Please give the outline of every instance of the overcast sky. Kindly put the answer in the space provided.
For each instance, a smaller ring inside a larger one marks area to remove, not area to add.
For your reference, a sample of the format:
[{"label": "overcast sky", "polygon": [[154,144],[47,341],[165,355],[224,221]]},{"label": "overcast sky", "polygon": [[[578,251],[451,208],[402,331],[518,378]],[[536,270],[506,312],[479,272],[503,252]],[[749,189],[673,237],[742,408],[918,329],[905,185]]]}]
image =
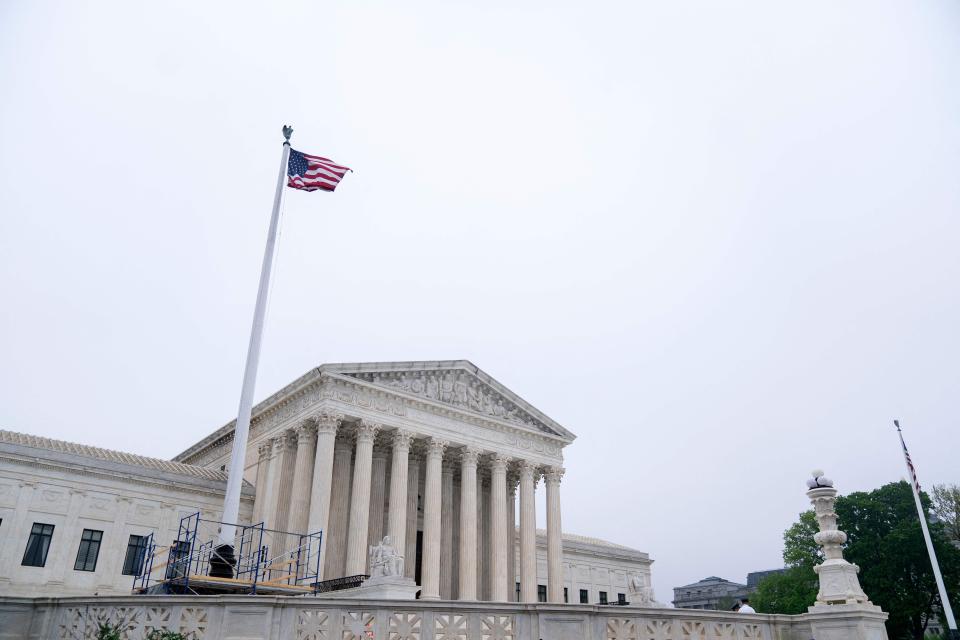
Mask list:
[{"label": "overcast sky", "polygon": [[811,468],[824,467],[842,492],[873,489],[905,474],[891,418],[901,418],[923,485],[956,481],[960,418],[960,250],[960,6],[955,2],[615,2],[272,3],[6,2],[0,8],[0,427],[168,458],[234,417],[285,122],[294,125],[293,147],[355,167],[335,194],[288,191],[257,394],[260,399],[322,362],[468,358],[580,437],[565,453],[563,527],[650,552],[658,598],[669,602],[672,588],[713,574],[741,582],[749,571],[781,567],[782,533],[807,506],[804,482]]}]

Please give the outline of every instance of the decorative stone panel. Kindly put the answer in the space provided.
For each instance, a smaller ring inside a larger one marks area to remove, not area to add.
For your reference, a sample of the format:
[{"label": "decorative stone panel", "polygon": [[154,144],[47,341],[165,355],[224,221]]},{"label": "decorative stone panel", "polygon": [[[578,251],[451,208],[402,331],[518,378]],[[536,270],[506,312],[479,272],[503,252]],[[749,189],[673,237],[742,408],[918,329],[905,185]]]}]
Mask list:
[{"label": "decorative stone panel", "polygon": [[704,623],[697,621],[684,621],[680,623],[680,636],[675,640],[706,640],[706,629]]},{"label": "decorative stone panel", "polygon": [[637,626],[634,620],[626,618],[608,618],[606,626],[606,640],[639,640],[637,630]]},{"label": "decorative stone panel", "polygon": [[147,607],[145,610],[143,628],[143,633],[144,637],[154,630],[164,630],[170,628],[171,616],[171,610],[166,607]]},{"label": "decorative stone panel", "polygon": [[421,627],[422,619],[420,614],[397,612],[390,616],[388,635],[388,640],[420,640],[421,636]]},{"label": "decorative stone panel", "polygon": [[180,616],[179,632],[185,635],[190,634],[192,640],[202,640],[208,625],[208,614],[206,608],[200,607],[183,607]]},{"label": "decorative stone panel", "polygon": [[329,621],[329,615],[325,612],[320,610],[306,609],[302,609],[297,613],[296,634],[297,640],[329,640],[330,636]]},{"label": "decorative stone panel", "polygon": [[758,624],[737,624],[737,640],[763,640],[763,627]]},{"label": "decorative stone panel", "polygon": [[364,611],[356,612],[344,612],[342,616],[342,640],[372,640],[374,637],[374,622],[375,618],[374,614]]},{"label": "decorative stone panel", "polygon": [[491,616],[485,616],[481,618],[481,636],[482,640],[513,640],[514,636],[513,616],[493,615]]},{"label": "decorative stone panel", "polygon": [[673,626],[671,622],[667,620],[645,620],[642,624],[642,635],[641,640],[673,640]]},{"label": "decorative stone panel", "polygon": [[467,640],[467,625],[468,619],[466,615],[460,614],[435,614],[434,636],[435,640]]}]

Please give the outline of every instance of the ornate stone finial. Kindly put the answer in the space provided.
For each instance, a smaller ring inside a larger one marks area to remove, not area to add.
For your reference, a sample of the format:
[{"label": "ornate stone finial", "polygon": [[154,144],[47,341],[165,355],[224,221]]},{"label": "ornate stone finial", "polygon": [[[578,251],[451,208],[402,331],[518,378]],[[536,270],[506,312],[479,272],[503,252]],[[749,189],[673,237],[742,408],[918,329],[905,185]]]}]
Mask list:
[{"label": "ornate stone finial", "polygon": [[833,487],[833,481],[825,476],[823,470],[814,470],[812,473],[812,478],[807,480],[807,485],[809,489],[812,489],[820,487]]},{"label": "ornate stone finial", "polygon": [[289,144],[290,138],[293,132],[293,128],[288,125],[284,125],[282,129],[283,134],[285,138],[285,144]]},{"label": "ornate stone finial", "polygon": [[837,528],[837,515],[834,508],[838,492],[833,486],[833,482],[824,476],[822,470],[813,471],[813,479],[808,481],[807,495],[813,506],[820,531],[814,535],[814,541],[823,548],[825,561],[813,568],[819,577],[820,587],[815,604],[811,611],[817,608],[835,605],[857,605],[879,609],[873,606],[860,586],[858,578],[859,567],[844,560],[841,547],[847,540],[846,534]]}]

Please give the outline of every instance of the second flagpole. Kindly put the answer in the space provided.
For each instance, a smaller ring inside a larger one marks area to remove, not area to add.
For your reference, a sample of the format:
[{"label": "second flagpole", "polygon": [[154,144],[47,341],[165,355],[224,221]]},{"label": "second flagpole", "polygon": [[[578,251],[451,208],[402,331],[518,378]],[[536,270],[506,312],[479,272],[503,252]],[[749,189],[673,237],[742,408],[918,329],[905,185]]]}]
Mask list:
[{"label": "second flagpole", "polygon": [[247,355],[237,419],[235,425],[231,457],[230,461],[219,540],[220,545],[233,546],[239,514],[239,508],[254,393],[262,340],[271,273],[274,259],[280,211],[286,181],[290,149],[289,139],[294,129],[286,124],[283,128],[284,140],[280,167],[266,245],[264,253],[260,279]]}]

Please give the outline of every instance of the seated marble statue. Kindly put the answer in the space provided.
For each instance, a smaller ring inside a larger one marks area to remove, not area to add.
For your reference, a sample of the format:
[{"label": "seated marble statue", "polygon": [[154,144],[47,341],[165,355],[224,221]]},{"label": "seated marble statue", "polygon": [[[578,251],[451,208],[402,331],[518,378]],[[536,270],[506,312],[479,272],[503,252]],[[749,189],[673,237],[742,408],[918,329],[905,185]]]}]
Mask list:
[{"label": "seated marble statue", "polygon": [[653,588],[647,585],[643,577],[639,575],[635,575],[630,579],[629,586],[629,599],[631,603],[640,606],[646,606],[653,607],[662,606],[656,601]]},{"label": "seated marble statue", "polygon": [[370,577],[402,577],[404,570],[404,559],[403,555],[399,554],[393,544],[392,537],[388,535],[384,537],[380,543],[369,547],[369,553]]}]

